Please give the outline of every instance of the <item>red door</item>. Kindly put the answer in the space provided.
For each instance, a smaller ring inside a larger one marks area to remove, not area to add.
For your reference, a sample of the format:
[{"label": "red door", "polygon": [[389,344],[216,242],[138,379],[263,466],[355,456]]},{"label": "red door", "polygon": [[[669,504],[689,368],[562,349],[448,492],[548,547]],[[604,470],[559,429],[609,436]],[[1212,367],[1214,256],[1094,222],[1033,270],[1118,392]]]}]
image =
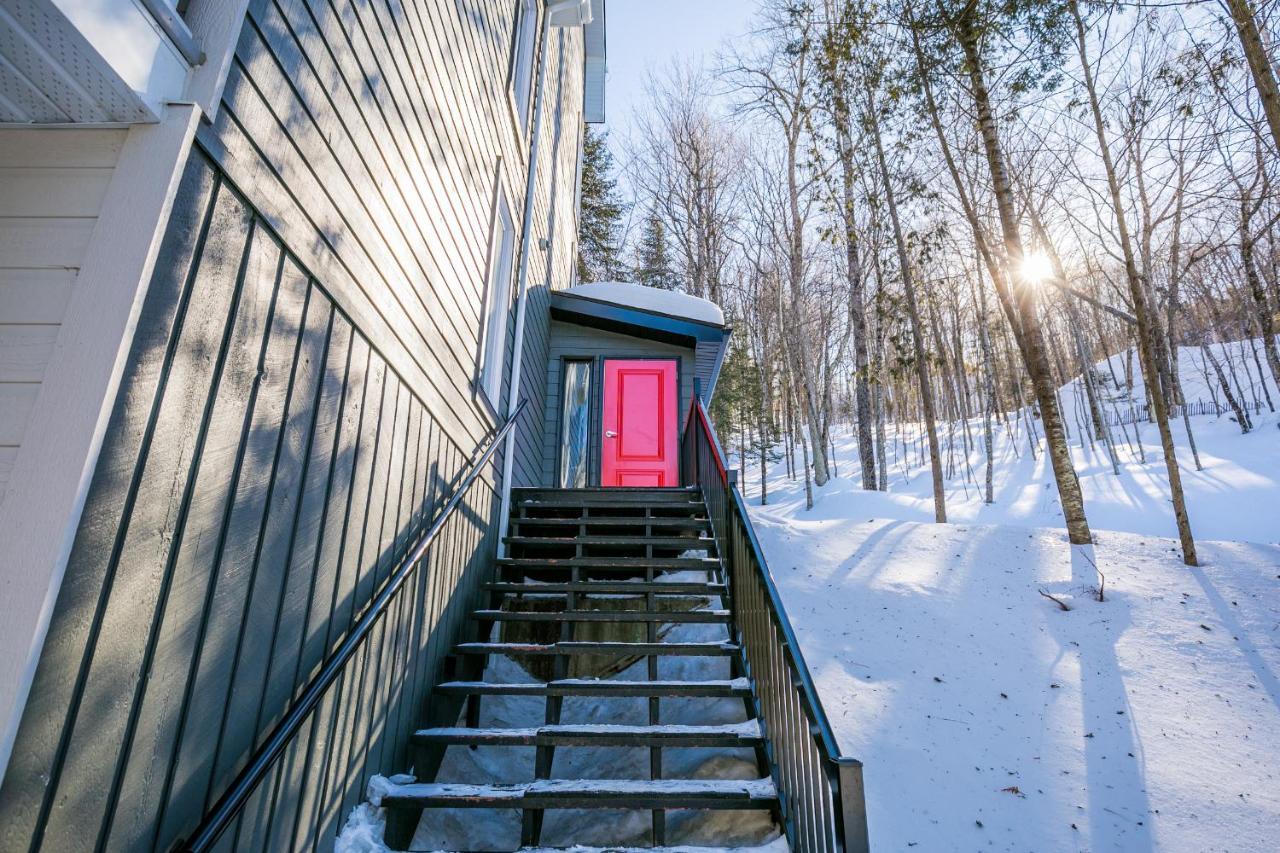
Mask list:
[{"label": "red door", "polygon": [[606,360],[604,364],[603,427],[601,482],[603,486],[648,487],[678,486],[678,431],[677,364],[676,360]]}]

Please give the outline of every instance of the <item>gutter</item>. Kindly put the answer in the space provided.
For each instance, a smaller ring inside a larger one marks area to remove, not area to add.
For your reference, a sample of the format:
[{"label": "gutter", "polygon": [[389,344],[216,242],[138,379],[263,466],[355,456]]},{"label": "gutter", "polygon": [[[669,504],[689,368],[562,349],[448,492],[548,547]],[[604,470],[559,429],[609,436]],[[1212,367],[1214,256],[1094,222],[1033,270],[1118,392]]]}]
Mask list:
[{"label": "gutter", "polygon": [[715,362],[708,382],[708,386],[705,390],[706,401],[710,401],[712,399],[727,353],[729,339],[732,332],[732,327],[726,326],[724,337],[719,346]]}]

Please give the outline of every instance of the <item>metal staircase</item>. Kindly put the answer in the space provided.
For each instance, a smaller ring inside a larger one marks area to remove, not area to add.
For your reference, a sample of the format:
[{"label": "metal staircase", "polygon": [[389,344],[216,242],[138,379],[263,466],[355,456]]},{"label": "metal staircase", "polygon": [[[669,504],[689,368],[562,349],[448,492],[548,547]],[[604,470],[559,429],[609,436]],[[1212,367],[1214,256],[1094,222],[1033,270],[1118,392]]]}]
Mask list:
[{"label": "metal staircase", "polygon": [[[685,836],[695,814],[716,848],[751,842],[776,825],[796,853],[867,853],[870,849],[862,763],[841,751],[735,482],[701,400],[694,398],[681,440],[681,471],[688,488],[644,489],[515,490],[508,549],[492,574],[457,575],[448,603],[424,594],[415,581],[428,567],[435,543],[476,534],[478,517],[468,517],[467,495],[512,429],[525,404],[477,450],[442,507],[433,513],[367,606],[186,839],[171,848],[182,853],[211,853],[224,847],[255,798],[275,796],[267,783],[337,683],[361,656],[389,654],[398,632],[384,630],[392,610],[397,623],[431,618],[454,646],[426,704],[427,728],[411,733],[401,726],[396,703],[384,702],[354,721],[366,738],[389,731],[412,751],[417,782],[379,781],[377,803],[386,809],[385,841],[393,848],[406,849],[427,810],[518,810],[523,848],[544,844],[543,822],[548,810],[560,817],[585,809],[599,820],[557,826],[577,846],[587,833],[627,835],[626,843],[666,844],[669,835]],[[470,751],[534,747],[530,778],[502,785],[447,780],[449,748]],[[529,700],[543,699],[541,725],[482,727],[482,708]],[[646,750],[648,761],[611,774],[601,773],[591,748]],[[647,713],[609,721],[615,701],[640,698]],[[432,666],[431,640],[400,659],[405,667]],[[362,758],[338,765],[351,779],[367,779],[372,769]],[[451,610],[486,597],[461,631]],[[570,750],[559,765],[579,768],[555,779],[557,750]],[[690,763],[689,750],[700,756],[715,748],[729,753]],[[326,849],[332,838],[317,837],[305,846]],[[681,813],[680,827],[666,824],[672,810]],[[673,724],[672,708],[683,710],[685,721]]]},{"label": "metal staircase", "polygon": [[[497,577],[484,587],[488,605],[471,613],[476,639],[458,644],[443,682],[433,691],[433,725],[412,735],[418,778],[433,778],[448,747],[534,747],[534,777],[520,784],[494,785],[454,782],[444,779],[391,786],[381,797],[387,816],[386,842],[394,849],[408,849],[420,818],[438,808],[521,809],[521,845],[534,848],[543,843],[544,814],[549,810],[650,810],[650,845],[668,844],[667,811],[681,809],[767,811],[780,818],[778,795],[771,780],[765,740],[754,717],[757,705],[734,634],[728,586],[700,488],[638,489],[515,489],[507,555],[498,561]],[[648,750],[648,779],[563,779],[552,776],[556,750],[586,747],[627,747]],[[753,750],[758,779],[672,778],[664,770],[664,750],[692,748]],[[581,724],[565,718],[565,699],[647,698],[648,724]],[[719,725],[671,725],[664,722],[664,699],[742,699],[743,723]],[[543,725],[517,728],[481,727],[484,697],[515,695],[545,698]],[[663,661],[675,657],[727,658],[726,679],[692,680],[665,674]],[[522,682],[485,680],[491,655],[510,655],[536,676]],[[667,639],[674,625],[718,625],[720,637],[690,642]]]}]

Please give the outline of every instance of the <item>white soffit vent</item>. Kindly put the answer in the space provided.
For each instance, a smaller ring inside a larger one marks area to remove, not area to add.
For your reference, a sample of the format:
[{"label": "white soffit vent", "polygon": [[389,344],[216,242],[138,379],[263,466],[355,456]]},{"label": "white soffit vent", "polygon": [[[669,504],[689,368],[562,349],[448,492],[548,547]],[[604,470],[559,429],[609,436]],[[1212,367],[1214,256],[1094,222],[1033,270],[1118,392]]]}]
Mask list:
[{"label": "white soffit vent", "polygon": [[[182,85],[186,66],[173,67],[168,46],[136,45],[130,37],[130,20],[111,14],[97,35],[114,43],[117,51],[127,51],[133,64],[147,66],[133,69],[138,88],[90,42],[95,33],[69,18],[65,10],[49,0],[0,0],[0,122],[49,124],[68,123],[112,124],[155,122],[162,100],[149,104],[149,91],[159,80]],[[161,38],[145,13],[129,2],[128,7],[155,35],[156,43]],[[93,9],[101,17],[109,10]],[[92,5],[72,3],[72,7]]]},{"label": "white soffit vent", "polygon": [[606,119],[606,19],[605,0],[591,0],[592,20],[584,29],[585,54],[584,73],[584,121],[591,123],[603,123]]}]

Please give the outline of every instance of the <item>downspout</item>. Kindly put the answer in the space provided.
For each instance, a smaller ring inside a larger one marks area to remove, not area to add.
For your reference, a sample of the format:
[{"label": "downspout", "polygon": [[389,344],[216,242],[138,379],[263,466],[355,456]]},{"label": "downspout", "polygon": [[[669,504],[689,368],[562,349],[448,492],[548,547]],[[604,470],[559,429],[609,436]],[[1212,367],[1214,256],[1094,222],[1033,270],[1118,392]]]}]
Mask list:
[{"label": "downspout", "polygon": [[[537,164],[542,132],[547,53],[550,45],[550,34],[553,20],[582,5],[580,0],[547,0],[540,31],[534,101],[534,123],[530,141],[524,209],[522,215],[520,256],[518,274],[516,319],[506,415],[508,419],[514,416],[518,404],[522,373],[523,339],[526,322],[529,258],[532,246],[532,229],[537,181]],[[497,554],[499,558],[505,556],[505,539],[509,525],[516,431],[512,430],[506,440],[503,453],[503,466]]]}]

